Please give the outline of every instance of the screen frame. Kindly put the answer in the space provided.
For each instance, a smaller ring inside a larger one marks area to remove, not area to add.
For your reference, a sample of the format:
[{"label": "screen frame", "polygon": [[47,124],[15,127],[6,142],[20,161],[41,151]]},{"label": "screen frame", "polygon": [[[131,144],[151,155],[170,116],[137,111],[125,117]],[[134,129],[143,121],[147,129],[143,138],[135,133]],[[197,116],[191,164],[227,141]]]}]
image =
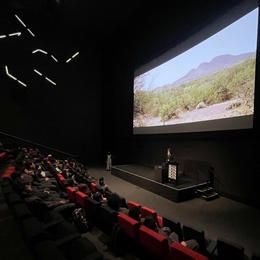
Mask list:
[{"label": "screen frame", "polygon": [[[230,24],[238,20],[245,15],[259,7],[258,1],[250,1],[248,2],[242,2],[230,10],[210,24],[209,24],[185,40],[177,44],[167,51],[157,57],[137,68],[134,72],[134,78],[170,60],[215,34]],[[141,127],[133,127],[133,134],[137,135],[140,134],[158,134],[181,133],[201,132],[222,131],[246,129],[252,129],[254,125],[255,110],[253,115],[239,116],[235,117],[204,121],[181,124],[155,126]],[[258,49],[256,49],[256,60],[255,83],[256,86],[258,76],[257,72],[258,54]],[[257,47],[258,45],[258,33],[257,35]],[[258,32],[259,30],[259,21],[258,24]],[[254,103],[256,103],[256,99],[255,97]],[[259,19],[259,13],[258,15],[258,21]]]}]

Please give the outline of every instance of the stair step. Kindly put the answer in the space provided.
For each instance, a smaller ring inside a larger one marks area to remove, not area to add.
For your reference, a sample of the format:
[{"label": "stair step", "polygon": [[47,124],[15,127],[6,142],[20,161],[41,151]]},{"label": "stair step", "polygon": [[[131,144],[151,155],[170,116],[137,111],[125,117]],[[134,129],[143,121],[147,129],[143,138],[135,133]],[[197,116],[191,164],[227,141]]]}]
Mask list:
[{"label": "stair step", "polygon": [[217,192],[211,191],[213,192],[208,193],[204,195],[202,195],[203,198],[207,200],[212,199],[218,198],[219,196]]},{"label": "stair step", "polygon": [[211,187],[207,187],[203,188],[197,189],[197,192],[202,193],[208,192],[213,190],[213,188]]}]

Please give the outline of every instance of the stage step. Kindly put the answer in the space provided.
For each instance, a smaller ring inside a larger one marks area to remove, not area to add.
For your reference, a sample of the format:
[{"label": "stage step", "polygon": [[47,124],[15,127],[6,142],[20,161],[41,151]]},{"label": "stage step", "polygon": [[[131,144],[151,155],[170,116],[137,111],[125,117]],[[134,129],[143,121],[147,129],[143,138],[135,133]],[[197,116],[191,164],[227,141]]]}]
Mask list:
[{"label": "stage step", "polygon": [[211,193],[207,193],[201,196],[205,199],[208,200],[210,200],[215,199],[219,197],[218,193],[213,191],[209,192]]},{"label": "stage step", "polygon": [[196,193],[203,198],[207,200],[211,200],[219,197],[218,193],[212,190],[214,189],[211,187],[205,187],[203,188],[197,189]]},{"label": "stage step", "polygon": [[213,190],[213,188],[211,187],[205,187],[203,188],[197,189],[197,193],[202,194],[206,192],[209,192]]}]

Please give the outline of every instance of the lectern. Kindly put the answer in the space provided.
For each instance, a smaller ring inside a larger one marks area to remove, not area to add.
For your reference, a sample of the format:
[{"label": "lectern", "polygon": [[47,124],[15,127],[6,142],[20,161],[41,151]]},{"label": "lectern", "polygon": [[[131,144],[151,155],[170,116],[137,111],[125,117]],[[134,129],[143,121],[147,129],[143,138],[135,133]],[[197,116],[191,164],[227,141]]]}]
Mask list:
[{"label": "lectern", "polygon": [[165,183],[169,182],[175,184],[177,184],[178,180],[178,167],[179,163],[172,161],[167,161],[167,163],[165,163],[161,166],[156,166],[154,167],[155,177],[155,181],[157,181],[161,183]]},{"label": "lectern", "polygon": [[178,183],[178,167],[179,163],[172,161],[168,161],[168,182],[176,184]]}]

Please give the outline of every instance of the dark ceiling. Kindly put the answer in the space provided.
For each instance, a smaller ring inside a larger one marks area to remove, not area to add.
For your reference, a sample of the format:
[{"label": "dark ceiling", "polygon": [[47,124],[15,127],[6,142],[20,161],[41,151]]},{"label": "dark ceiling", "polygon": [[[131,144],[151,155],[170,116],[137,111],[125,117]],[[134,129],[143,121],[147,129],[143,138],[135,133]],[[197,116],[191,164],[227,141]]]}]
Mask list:
[{"label": "dark ceiling", "polygon": [[[16,28],[17,24],[17,19],[13,17],[16,13],[37,36],[37,40],[41,39],[41,46],[47,42],[57,49],[61,47],[68,49],[77,44],[85,47],[87,42],[91,41],[103,48],[108,46],[117,49],[126,51],[130,49],[141,59],[146,60],[145,53],[148,44],[151,52],[156,56],[158,52],[164,51],[165,46],[168,48],[193,34],[198,30],[218,17],[233,6],[245,0],[147,0],[1,0],[0,3],[1,10],[5,10],[4,14],[0,18],[1,26],[0,30],[6,30],[6,34],[10,32],[10,28]],[[80,49],[77,45],[75,48]]]},{"label": "dark ceiling", "polygon": [[[90,34],[99,37],[112,39],[119,34],[121,35],[130,31],[142,31],[144,28],[154,30],[161,24],[162,20],[169,21],[170,26],[174,26],[177,33],[187,28],[187,24],[194,24],[198,21],[206,21],[210,17],[218,15],[218,13],[240,1],[238,0],[234,1],[212,0],[171,0],[114,0],[2,0],[11,11],[26,18],[31,23],[37,23],[43,32],[47,34],[59,29],[66,30],[70,33],[75,33],[87,35]],[[166,28],[169,25],[165,24]]]}]

